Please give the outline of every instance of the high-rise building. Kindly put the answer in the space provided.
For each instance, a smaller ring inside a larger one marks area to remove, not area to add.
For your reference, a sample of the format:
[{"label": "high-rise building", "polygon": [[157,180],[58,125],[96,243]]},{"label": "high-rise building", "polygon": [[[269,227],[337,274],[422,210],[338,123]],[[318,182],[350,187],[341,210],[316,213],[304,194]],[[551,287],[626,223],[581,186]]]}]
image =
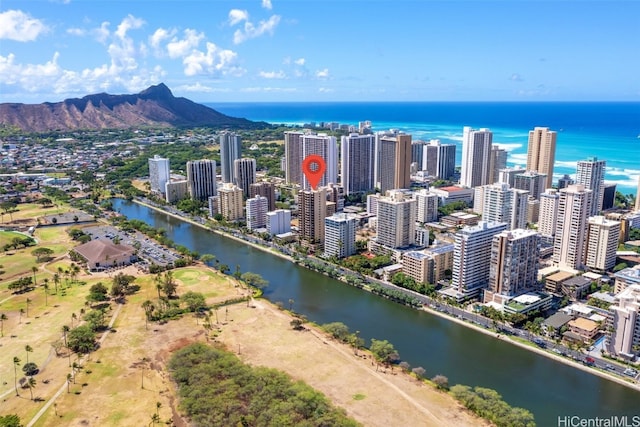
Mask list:
[{"label": "high-rise building", "polygon": [[546,127],[535,127],[529,134],[527,150],[527,162],[526,169],[529,171],[535,171],[540,173],[546,175],[546,180],[545,189],[552,187],[553,174],[555,159],[557,132],[551,131]]},{"label": "high-rise building", "polygon": [[326,187],[327,195],[327,203],[335,203],[335,211],[334,213],[343,211],[345,203],[345,196],[344,187],[333,183],[329,183]]},{"label": "high-rise building", "polygon": [[223,132],[220,136],[220,148],[221,166],[222,182],[227,183],[235,183],[234,168],[234,160],[241,158],[241,136],[231,132]]},{"label": "high-rise building", "polygon": [[383,195],[389,190],[396,189],[410,189],[411,142],[412,138],[410,135],[400,133],[393,136],[376,134],[376,177],[377,185]]},{"label": "high-rise building", "polygon": [[575,182],[568,174],[564,174],[563,177],[559,178],[558,181],[558,189],[562,189],[565,188],[570,185],[575,184]]},{"label": "high-rise building", "polygon": [[415,244],[415,226],[417,209],[416,200],[411,199],[404,192],[397,190],[392,190],[388,192],[388,196],[380,197],[378,201],[377,226],[377,232],[376,243],[389,248],[400,248],[409,246]]},{"label": "high-rise building", "polygon": [[639,175],[638,182],[638,186],[636,194],[635,207],[635,211],[640,211],[640,177]]},{"label": "high-rise building", "polygon": [[466,187],[471,188],[483,185],[487,185],[491,183],[492,176],[491,163],[492,137],[492,133],[489,129],[483,128],[479,130],[475,130],[467,126],[463,130],[462,162],[460,184]]},{"label": "high-rise building", "polygon": [[553,258],[553,262],[559,266],[576,270],[582,268],[584,264],[584,260],[585,238],[587,226],[587,219],[589,216],[592,191],[579,184],[573,184],[559,191],[558,208],[556,224],[556,234],[554,239]]},{"label": "high-rise building", "polygon": [[188,184],[187,180],[178,180],[174,181],[170,181],[166,182],[165,187],[165,201],[170,204],[179,201],[188,197]]},{"label": "high-rise building", "polygon": [[204,160],[188,161],[186,165],[187,173],[187,181],[189,194],[192,199],[204,201],[217,194],[216,171],[216,161],[208,159],[202,159]]},{"label": "high-rise building", "polygon": [[413,278],[416,282],[421,283],[437,284],[441,280],[445,279],[447,272],[450,272],[453,266],[453,262],[454,244],[444,244],[420,251],[410,251],[403,254],[402,261],[403,273]]},{"label": "high-rise building", "polygon": [[170,179],[170,164],[169,159],[154,155],[154,157],[148,159],[150,188],[151,192],[166,194],[165,185]]},{"label": "high-rise building", "polygon": [[604,191],[604,179],[606,163],[604,160],[599,160],[595,157],[593,157],[583,161],[578,161],[577,165],[576,184],[581,184],[587,189],[592,190],[592,198],[589,216],[595,216],[601,211],[603,203]]},{"label": "high-rise building", "polygon": [[535,171],[527,171],[516,175],[515,174],[513,188],[528,191],[531,197],[538,200],[541,193],[545,192],[547,179],[546,175],[540,173]]},{"label": "high-rise building", "polygon": [[603,212],[614,207],[615,203],[615,197],[617,185],[616,183],[604,183],[603,196],[603,200],[601,208]]},{"label": "high-rise building", "polygon": [[414,196],[417,203],[417,216],[416,220],[421,223],[434,222],[438,221],[438,195],[431,193],[427,190],[423,189],[416,192]]},{"label": "high-rise building", "polygon": [[500,147],[494,144],[491,149],[491,167],[490,180],[489,184],[499,182],[500,174],[500,170],[506,169],[507,161],[507,150]]},{"label": "high-rise building", "polygon": [[302,180],[302,163],[303,159],[302,140],[304,133],[300,132],[284,132],[285,158],[285,181],[289,184],[299,184]]},{"label": "high-rise building", "polygon": [[465,227],[456,233],[455,238],[452,276],[452,286],[463,299],[467,299],[478,296],[482,289],[486,289],[489,279],[492,240],[493,236],[507,229],[507,223],[500,223],[480,221],[476,226]]},{"label": "high-rise building", "polygon": [[357,220],[354,215],[341,213],[337,213],[324,219],[325,226],[324,257],[330,257],[334,256],[338,258],[342,258],[350,256],[356,253],[356,234]]},{"label": "high-rise building", "polygon": [[249,185],[249,197],[252,198],[258,195],[262,196],[267,198],[268,204],[268,211],[274,211],[276,208],[276,203],[275,188],[274,183],[263,181],[257,183],[253,183]]},{"label": "high-rise building", "polygon": [[515,188],[515,176],[522,173],[526,172],[526,169],[515,167],[517,168],[505,168],[500,170],[499,173],[498,182],[503,183],[507,183],[510,187]]},{"label": "high-rise building", "polygon": [[265,228],[267,223],[268,201],[265,197],[258,195],[253,198],[246,199],[246,214],[247,228],[251,230]]},{"label": "high-rise building", "polygon": [[[474,203],[474,211],[482,214],[482,220],[486,222],[503,222],[507,224],[507,228],[511,230],[519,228],[525,228],[527,223],[528,207],[528,192],[524,190],[512,189],[505,183],[498,183],[490,185],[475,188],[477,190],[482,189],[482,205]],[[479,190],[475,193],[480,195]]]},{"label": "high-rise building", "polygon": [[218,211],[226,220],[231,221],[240,219],[244,217],[243,202],[243,193],[241,189],[232,183],[224,183],[222,187],[219,189],[218,196]]},{"label": "high-rise building", "polygon": [[245,198],[249,197],[250,193],[250,185],[256,182],[256,160],[252,158],[243,158],[234,160],[234,182],[243,192]]},{"label": "high-rise building", "polygon": [[[306,134],[301,137],[302,143],[302,157],[303,161],[308,155],[319,155],[324,161],[326,166],[325,171],[317,186],[325,186],[329,183],[338,183],[338,161],[337,142],[335,137],[324,134]],[[302,189],[309,189],[311,187],[304,173],[300,182]]]},{"label": "high-rise building", "polygon": [[411,163],[414,163],[418,165],[418,170],[423,170],[423,159],[424,155],[425,141],[419,140],[415,140],[417,141],[412,141],[411,146],[412,155],[411,156]]},{"label": "high-rise building", "polygon": [[619,239],[621,222],[607,219],[603,216],[594,216],[588,218],[586,242],[585,264],[587,268],[603,273],[610,270],[615,266],[616,258],[616,252]]},{"label": "high-rise building", "polygon": [[623,357],[630,360],[640,353],[637,348],[640,344],[640,285],[630,285],[616,296],[618,303],[610,308],[613,312],[613,319],[612,323],[613,331],[610,341],[609,349],[614,355]]},{"label": "high-rise building", "polygon": [[301,190],[298,194],[298,220],[299,236],[302,243],[317,248],[324,242],[324,219],[326,216],[326,190],[323,186],[315,190]]},{"label": "high-rise building", "polygon": [[456,149],[455,144],[441,144],[440,140],[434,139],[424,146],[422,164],[422,170],[427,171],[428,175],[435,177],[439,179],[449,180],[453,178],[455,171]]},{"label": "high-rise building", "polygon": [[375,193],[377,194],[371,194],[367,195],[367,213],[374,216],[377,216],[378,212],[378,202],[381,196],[379,193]]},{"label": "high-rise building", "polygon": [[341,183],[344,189],[346,195],[354,193],[364,193],[372,191],[375,187],[375,136],[370,134],[366,135],[351,134],[341,138]]},{"label": "high-rise building", "polygon": [[507,296],[516,296],[535,287],[537,283],[537,270],[539,254],[539,236],[537,232],[532,230],[517,229],[510,231],[503,231],[492,238],[489,277],[489,290],[495,294]]},{"label": "high-rise building", "polygon": [[556,230],[558,209],[559,195],[557,190],[553,189],[548,189],[540,195],[540,206],[538,218],[538,232],[540,233],[541,239],[551,244],[555,238]]},{"label": "high-rise building", "polygon": [[291,232],[291,210],[279,209],[267,213],[267,222],[266,226],[267,228],[267,232],[272,235],[276,235],[283,234]]}]

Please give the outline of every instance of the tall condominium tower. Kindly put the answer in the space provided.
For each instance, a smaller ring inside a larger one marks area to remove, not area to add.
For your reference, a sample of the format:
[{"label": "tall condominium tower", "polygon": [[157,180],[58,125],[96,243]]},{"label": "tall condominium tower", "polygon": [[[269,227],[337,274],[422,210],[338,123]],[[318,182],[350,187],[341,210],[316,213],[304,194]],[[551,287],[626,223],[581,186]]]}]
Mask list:
[{"label": "tall condominium tower", "polygon": [[490,165],[491,173],[490,180],[489,184],[499,182],[500,170],[506,169],[507,161],[507,151],[494,144],[491,149],[491,167]]},{"label": "tall condominium tower", "polygon": [[516,296],[529,289],[534,288],[537,282],[537,270],[539,254],[539,237],[537,232],[532,230],[516,229],[511,231],[504,231],[494,236],[492,240],[489,279],[489,290],[494,293],[509,296]]},{"label": "tall condominium tower", "polygon": [[558,181],[558,189],[566,188],[569,185],[575,184],[575,180],[572,179],[568,174],[564,174],[563,177],[559,178]]},{"label": "tall condominium tower", "polygon": [[258,195],[262,196],[267,198],[268,204],[268,211],[274,211],[276,208],[276,203],[275,188],[274,184],[270,182],[262,181],[263,182],[254,183],[250,184],[249,189],[249,197],[252,198]]},{"label": "tall condominium tower", "polygon": [[416,192],[414,196],[417,203],[417,221],[423,223],[432,222],[436,222],[438,218],[438,201],[439,199],[437,195],[428,191],[428,190],[423,189]]},{"label": "tall condominium tower", "polygon": [[375,187],[375,136],[370,134],[366,135],[360,135],[355,132],[347,136],[342,136],[341,141],[341,183],[346,195],[354,193],[364,193],[372,191]]},{"label": "tall condominium tower", "polygon": [[289,184],[299,184],[302,180],[302,162],[303,158],[302,143],[302,137],[304,134],[300,132],[284,132],[285,158],[285,181]]},{"label": "tall condominium tower", "polygon": [[520,168],[504,168],[499,171],[499,177],[498,182],[503,183],[507,183],[510,187],[515,188],[515,176],[523,173],[527,170]]},{"label": "tall condominium tower", "polygon": [[224,183],[222,187],[220,188],[218,198],[218,212],[227,220],[231,221],[240,219],[244,217],[243,200],[243,193],[241,189],[232,183]]},{"label": "tall condominium tower", "polygon": [[266,197],[258,195],[254,197],[246,200],[246,213],[247,229],[253,230],[266,227],[267,221],[268,202]]},{"label": "tall condominium tower", "polygon": [[557,133],[545,127],[536,127],[529,132],[527,151],[527,163],[526,168],[530,171],[535,171],[546,175],[545,189],[552,186],[555,157]]},{"label": "tall condominium tower", "polygon": [[415,140],[417,141],[412,141],[411,146],[412,153],[411,158],[411,164],[416,163],[418,167],[418,170],[423,170],[423,161],[425,145],[425,141],[419,140]]},{"label": "tall condominium tower", "polygon": [[[301,137],[302,143],[302,160],[310,155],[319,155],[325,162],[326,168],[318,186],[325,186],[329,183],[338,183],[338,159],[337,142],[335,137],[324,134],[306,134]],[[303,173],[300,183],[302,189],[310,189],[311,187],[305,175]]]},{"label": "tall condominium tower", "polygon": [[603,216],[593,216],[588,219],[586,241],[585,260],[585,264],[587,268],[603,273],[611,269],[615,266],[616,258],[616,253],[619,239],[621,222],[607,219]]},{"label": "tall condominium tower", "polygon": [[250,193],[250,185],[256,182],[256,160],[252,158],[243,158],[234,160],[234,182],[243,192],[245,198],[249,197]]},{"label": "tall condominium tower", "polygon": [[579,269],[583,267],[584,263],[585,236],[587,227],[587,219],[589,215],[592,195],[592,191],[579,184],[573,184],[559,191],[558,210],[556,224],[556,234],[554,239],[553,258],[553,262],[559,266],[571,269]]},{"label": "tall condominium tower", "polygon": [[540,173],[535,171],[527,171],[516,175],[514,178],[513,188],[528,191],[531,197],[537,200],[539,199],[540,194],[544,192],[547,179],[546,175]]},{"label": "tall condominium tower", "polygon": [[629,286],[616,296],[618,303],[610,308],[613,312],[613,318],[612,325],[614,330],[610,339],[610,346],[609,350],[614,354],[630,360],[636,356],[639,352],[637,346],[640,345],[640,285],[633,284]]},{"label": "tall condominium tower", "polygon": [[577,166],[576,184],[581,184],[587,189],[592,190],[592,196],[591,209],[589,213],[590,216],[594,216],[598,214],[602,208],[604,193],[604,179],[606,163],[604,160],[599,160],[595,157],[593,157],[583,161],[578,161]]},{"label": "tall condominium tower", "polygon": [[377,134],[376,137],[376,182],[382,194],[391,189],[410,189],[411,140],[411,135],[403,134],[397,134],[393,136]]},{"label": "tall condominium tower", "polygon": [[452,277],[452,286],[460,296],[466,299],[478,296],[482,290],[487,287],[489,279],[492,240],[495,235],[505,230],[508,224],[481,221],[475,226],[465,227],[455,235]]},{"label": "tall condominium tower", "polygon": [[220,136],[220,148],[221,166],[222,182],[227,183],[235,183],[234,170],[234,160],[241,158],[241,137],[231,132],[223,132]]},{"label": "tall condominium tower", "polygon": [[439,179],[443,179],[448,180],[452,179],[455,172],[456,148],[455,144],[441,144],[440,140],[434,139],[424,146],[422,164],[422,170],[427,171],[429,175],[433,176]]},{"label": "tall condominium tower", "polygon": [[356,254],[356,234],[357,220],[355,216],[351,214],[337,213],[324,219],[325,226],[324,257],[330,257],[334,256],[338,258],[342,258]]},{"label": "tall condominium tower", "polygon": [[169,159],[154,155],[154,157],[148,159],[149,169],[150,190],[153,192],[165,194],[165,185],[170,179],[170,164]]},{"label": "tall condominium tower", "polygon": [[298,194],[298,208],[299,236],[302,243],[308,246],[319,247],[324,241],[324,220],[326,216],[326,190],[323,186],[315,190],[301,190]]},{"label": "tall condominium tower", "polygon": [[379,244],[389,248],[399,248],[409,246],[415,243],[416,200],[410,199],[404,192],[400,191],[390,190],[388,196],[380,197],[378,201],[377,226],[377,233],[376,242]]},{"label": "tall condominium tower", "polygon": [[479,130],[475,130],[470,127],[464,127],[463,133],[462,159],[460,184],[462,185],[471,188],[483,185],[487,185],[491,183],[492,175],[491,162],[492,133],[489,129],[483,128]]},{"label": "tall condominium tower", "polygon": [[491,185],[483,186],[483,202],[479,210],[480,204],[474,204],[474,209],[476,212],[481,211],[483,221],[488,222],[501,222],[506,223],[508,229],[525,228],[527,223],[528,205],[527,200],[529,195],[528,191],[509,188],[509,185],[505,183],[497,183]]},{"label": "tall condominium tower", "polygon": [[189,194],[192,199],[205,201],[212,196],[216,196],[217,192],[216,183],[216,164],[215,160],[205,159],[204,160],[188,161],[186,165],[187,173],[187,182]]},{"label": "tall condominium tower", "polygon": [[554,189],[548,189],[540,195],[540,203],[538,223],[538,232],[540,233],[541,239],[548,243],[552,243],[555,237],[556,231],[558,209],[559,197],[558,191]]}]

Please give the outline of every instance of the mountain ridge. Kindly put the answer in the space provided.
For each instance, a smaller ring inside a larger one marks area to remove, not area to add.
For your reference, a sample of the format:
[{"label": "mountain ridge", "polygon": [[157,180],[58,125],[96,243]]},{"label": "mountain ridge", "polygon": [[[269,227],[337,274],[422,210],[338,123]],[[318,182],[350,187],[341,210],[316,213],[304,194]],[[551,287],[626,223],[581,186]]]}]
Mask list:
[{"label": "mountain ridge", "polygon": [[182,97],[175,97],[171,91],[164,83],[151,86],[136,94],[113,95],[105,92],[88,95],[81,98],[70,98],[60,102],[47,102],[39,104],[5,103],[0,104],[0,125],[15,126],[26,132],[68,131],[73,130],[122,129],[142,126],[149,127],[190,127],[199,126],[245,128],[253,128],[270,126],[264,122],[253,122],[244,118],[236,118],[225,115],[211,108]]}]

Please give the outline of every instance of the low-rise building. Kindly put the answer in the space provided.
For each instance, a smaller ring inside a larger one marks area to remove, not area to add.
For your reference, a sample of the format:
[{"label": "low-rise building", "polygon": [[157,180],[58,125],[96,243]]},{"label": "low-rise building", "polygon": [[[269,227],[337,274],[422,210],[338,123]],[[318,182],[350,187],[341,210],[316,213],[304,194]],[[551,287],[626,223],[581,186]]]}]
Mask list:
[{"label": "low-rise building", "polygon": [[570,333],[565,333],[564,338],[571,341],[580,341],[584,343],[590,343],[600,331],[600,324],[595,321],[581,317],[577,317],[577,318],[567,323]]},{"label": "low-rise building", "polygon": [[136,249],[131,246],[123,244],[115,244],[108,240],[100,239],[96,239],[73,248],[73,251],[81,257],[85,262],[89,271],[101,271],[113,267],[129,265],[137,260]]}]

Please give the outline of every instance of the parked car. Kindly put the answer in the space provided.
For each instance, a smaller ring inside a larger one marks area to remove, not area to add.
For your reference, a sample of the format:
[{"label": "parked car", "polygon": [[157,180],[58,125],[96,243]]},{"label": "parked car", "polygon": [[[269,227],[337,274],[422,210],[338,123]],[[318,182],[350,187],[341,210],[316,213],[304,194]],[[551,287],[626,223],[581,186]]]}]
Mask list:
[{"label": "parked car", "polygon": [[630,368],[628,368],[624,370],[624,374],[631,377],[635,377],[638,373],[638,371],[634,369]]}]

